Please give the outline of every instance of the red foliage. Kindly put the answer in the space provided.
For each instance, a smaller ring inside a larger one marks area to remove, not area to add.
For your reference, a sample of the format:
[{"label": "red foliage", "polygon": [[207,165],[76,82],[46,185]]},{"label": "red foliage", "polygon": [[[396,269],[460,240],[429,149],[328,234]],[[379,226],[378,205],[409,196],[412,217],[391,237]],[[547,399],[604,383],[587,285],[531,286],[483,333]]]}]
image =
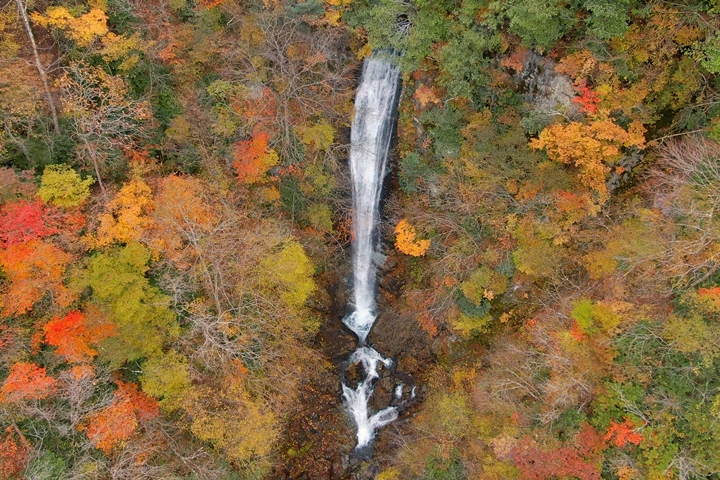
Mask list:
[{"label": "red foliage", "polygon": [[7,245],[12,245],[39,238],[43,238],[58,233],[57,225],[49,219],[43,204],[40,200],[33,202],[21,201],[4,205],[0,211],[0,240]]},{"label": "red foliage", "polygon": [[596,93],[582,81],[574,87],[578,94],[579,95],[572,99],[573,102],[579,104],[583,110],[587,113],[593,114],[597,112],[597,106],[601,100],[598,94]]},{"label": "red foliage", "polygon": [[18,438],[15,431],[10,426],[5,429],[6,435],[0,441],[0,478],[5,479],[19,478],[20,472],[24,469],[30,449],[29,443],[22,437]]},{"label": "red foliage", "polygon": [[131,383],[117,382],[118,389],[114,392],[114,402],[104,409],[90,416],[87,426],[83,427],[87,436],[96,448],[101,450],[108,455],[116,445],[130,437],[139,425],[139,421],[149,420],[158,416],[159,412],[157,402],[138,391],[137,386]]},{"label": "red foliage", "polygon": [[46,398],[53,390],[56,383],[56,380],[46,374],[46,369],[38,366],[32,363],[20,362],[13,365],[9,374],[0,389],[0,401],[11,403],[21,400],[40,399]]},{"label": "red foliage", "polygon": [[57,353],[64,356],[71,362],[79,362],[90,361],[97,355],[97,351],[89,346],[94,344],[114,334],[114,326],[110,324],[92,326],[88,325],[83,314],[79,311],[74,311],[61,318],[56,317],[45,325],[45,338],[48,344],[57,347]]},{"label": "red foliage", "polygon": [[614,439],[614,444],[621,448],[630,443],[638,446],[645,438],[639,433],[635,432],[636,428],[629,418],[626,417],[623,423],[619,424],[613,421],[609,427],[604,438],[607,441]]},{"label": "red foliage", "polygon": [[520,480],[544,480],[559,477],[571,477],[583,480],[599,480],[602,461],[602,452],[606,447],[602,436],[587,424],[583,424],[574,440],[555,449],[549,450],[543,449],[532,437],[527,436],[520,440],[519,444],[513,448],[510,454],[512,461],[520,471]]}]

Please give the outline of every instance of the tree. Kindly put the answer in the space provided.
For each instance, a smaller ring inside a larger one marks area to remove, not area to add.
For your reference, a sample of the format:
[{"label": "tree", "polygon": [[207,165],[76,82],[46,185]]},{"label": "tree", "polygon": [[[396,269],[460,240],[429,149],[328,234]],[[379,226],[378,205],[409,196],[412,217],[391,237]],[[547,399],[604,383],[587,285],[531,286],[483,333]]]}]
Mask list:
[{"label": "tree", "polygon": [[588,125],[578,122],[572,122],[566,125],[556,123],[544,129],[538,139],[533,139],[530,143],[530,147],[537,150],[544,148],[550,158],[561,163],[575,165],[579,170],[578,177],[581,183],[596,192],[600,205],[607,200],[609,193],[605,183],[607,175],[611,170],[610,166],[619,160],[621,156],[621,148],[637,147],[642,148],[645,142],[644,136],[645,128],[638,122],[633,122],[627,131],[616,124],[611,120],[598,118],[593,120]]},{"label": "tree", "polygon": [[50,110],[53,126],[56,134],[60,133],[57,111],[52,93],[49,86],[47,72],[41,60],[33,31],[31,27],[27,13],[27,2],[22,0],[14,0],[21,19],[32,50],[35,66],[41,79],[47,104]]},{"label": "tree", "polygon": [[90,187],[95,181],[91,178],[81,179],[80,175],[73,170],[70,166],[64,164],[48,165],[43,172],[40,187],[38,191],[38,196],[46,203],[51,203],[62,208],[76,207],[82,204],[90,194]]},{"label": "tree", "polygon": [[91,415],[82,429],[95,447],[107,454],[111,453],[116,446],[128,439],[136,430],[142,421],[150,420],[158,416],[158,410],[157,403],[140,392],[134,384],[122,382],[117,382],[117,390],[113,393],[114,399],[109,406]]},{"label": "tree", "polygon": [[397,225],[395,229],[396,238],[395,245],[399,251],[405,254],[417,257],[424,255],[430,246],[430,240],[422,240],[416,239],[417,235],[415,227],[410,224],[406,219],[402,219]]},{"label": "tree", "polygon": [[197,248],[204,237],[210,234],[217,225],[220,220],[210,199],[208,193],[209,186],[197,178],[188,176],[184,177],[171,175],[161,181],[153,212],[153,216],[155,224],[150,242],[157,251],[161,252],[177,266],[184,269],[189,267],[201,253]]},{"label": "tree", "polygon": [[192,417],[191,429],[194,435],[200,439],[209,442],[222,451],[229,460],[242,463],[257,462],[265,462],[280,434],[278,419],[260,399],[251,398],[241,379],[226,378],[226,385],[217,387],[203,386],[194,388],[187,398],[186,412]]},{"label": "tree", "polygon": [[128,94],[128,87],[122,78],[110,74],[98,67],[72,63],[57,82],[61,92],[64,110],[74,126],[73,135],[80,143],[77,153],[80,161],[89,162],[93,169],[102,192],[107,194],[102,178],[109,168],[109,161],[119,148],[127,149],[132,146],[134,135],[138,133],[140,123],[152,117],[149,102],[133,100]]},{"label": "tree", "polygon": [[113,335],[115,328],[112,324],[89,325],[84,315],[79,311],[73,311],[62,317],[56,317],[44,326],[46,342],[51,345],[57,347],[56,352],[64,357],[70,362],[74,363],[91,361],[98,353],[90,344],[96,344]]},{"label": "tree", "polygon": [[536,441],[529,437],[524,437],[519,444],[512,449],[510,455],[521,473],[520,478],[524,480],[548,480],[552,478],[570,476],[583,480],[599,480],[602,461],[602,453],[607,447],[603,440],[602,436],[585,422],[571,443],[566,444],[554,449],[539,445]]},{"label": "tree", "polygon": [[607,441],[612,440],[617,447],[622,448],[628,443],[638,445],[642,442],[643,436],[639,433],[637,433],[637,428],[630,419],[626,417],[622,423],[612,422],[605,435],[605,440]]},{"label": "tree", "polygon": [[18,434],[18,430],[9,425],[5,430],[5,434],[0,441],[0,478],[8,479],[21,478],[18,476],[26,465],[31,448],[29,444],[22,434]]},{"label": "tree", "polygon": [[160,404],[164,409],[173,410],[180,406],[183,398],[190,386],[190,369],[187,358],[172,350],[160,356],[151,358],[143,365],[143,372],[141,379],[143,391],[155,397],[160,399]]},{"label": "tree", "polygon": [[55,389],[57,381],[46,374],[46,369],[33,363],[25,362],[20,362],[13,364],[8,375],[0,388],[0,401],[7,403],[15,403],[22,400],[32,400],[43,399],[49,396]]},{"label": "tree", "polygon": [[0,239],[6,246],[10,246],[30,241],[47,237],[58,233],[59,229],[57,224],[53,225],[52,219],[40,201],[30,202],[22,200],[20,201],[3,205],[0,211]]},{"label": "tree", "polygon": [[304,304],[316,287],[312,277],[314,273],[313,265],[305,253],[301,245],[295,241],[289,241],[279,252],[270,255],[260,263],[260,284],[271,289],[293,310],[299,310]]},{"label": "tree", "polygon": [[82,46],[88,47],[96,38],[103,36],[108,33],[107,16],[104,11],[96,7],[83,14],[78,17],[73,16],[68,9],[62,6],[54,6],[48,8],[44,14],[39,13],[35,13],[31,16],[35,22],[45,27],[51,27],[56,28],[62,31],[70,38]]},{"label": "tree", "polygon": [[152,192],[149,186],[140,179],[134,179],[124,185],[113,199],[107,205],[105,213],[98,216],[100,223],[97,231],[96,246],[101,247],[109,245],[115,242],[128,244],[141,239],[147,230],[153,226],[153,220],[150,215],[154,207]]},{"label": "tree", "polygon": [[233,164],[237,173],[238,179],[241,183],[257,183],[261,181],[265,173],[272,167],[277,165],[279,158],[276,151],[268,147],[269,134],[262,132],[256,132],[252,139],[238,142],[236,149],[235,156],[236,160]]},{"label": "tree", "polygon": [[52,300],[57,306],[62,307],[68,306],[74,299],[72,292],[66,288],[62,281],[63,274],[72,257],[57,247],[39,240],[33,240],[23,243],[17,243],[0,250],[0,263],[10,283],[6,290],[0,297],[0,304],[5,315],[16,315],[25,313],[32,310],[34,304],[43,298],[46,294],[50,294]]},{"label": "tree", "polygon": [[180,330],[173,313],[169,308],[170,299],[148,281],[145,276],[152,252],[137,242],[133,242],[124,247],[118,247],[91,258],[85,271],[80,274],[76,280],[78,288],[90,287],[92,291],[92,301],[109,315],[110,319],[117,329],[116,334],[104,340],[98,349],[101,358],[111,361],[114,366],[118,366],[128,360],[162,355],[162,349],[165,344],[179,335]]}]

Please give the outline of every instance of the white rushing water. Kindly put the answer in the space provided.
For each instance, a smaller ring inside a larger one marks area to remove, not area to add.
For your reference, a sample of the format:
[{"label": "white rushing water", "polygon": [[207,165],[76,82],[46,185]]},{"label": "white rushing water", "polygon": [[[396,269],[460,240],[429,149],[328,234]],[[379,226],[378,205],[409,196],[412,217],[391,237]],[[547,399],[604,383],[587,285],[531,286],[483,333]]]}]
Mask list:
[{"label": "white rushing water", "polygon": [[353,312],[342,321],[358,336],[360,347],[350,356],[349,365],[361,364],[365,377],[354,389],[342,384],[343,396],[347,409],[354,419],[357,426],[357,449],[371,444],[377,429],[395,420],[399,414],[396,407],[387,407],[373,414],[369,410],[369,400],[373,392],[373,383],[379,376],[378,369],[380,362],[387,367],[392,367],[392,361],[384,358],[372,348],[364,345],[376,317],[376,304],[375,299],[377,262],[382,256],[378,250],[378,233],[379,207],[383,181],[387,167],[387,158],[394,126],[396,102],[400,86],[400,70],[390,62],[376,57],[365,60],[361,83],[356,93],[354,117],[351,128],[351,141],[350,164],[352,182],[353,210]]}]

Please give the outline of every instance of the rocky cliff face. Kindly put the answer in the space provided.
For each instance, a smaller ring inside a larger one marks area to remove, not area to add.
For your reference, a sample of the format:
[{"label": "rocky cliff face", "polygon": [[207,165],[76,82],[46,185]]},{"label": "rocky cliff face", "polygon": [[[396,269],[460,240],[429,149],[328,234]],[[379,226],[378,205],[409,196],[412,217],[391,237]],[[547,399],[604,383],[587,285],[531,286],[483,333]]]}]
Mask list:
[{"label": "rocky cliff face", "polygon": [[527,51],[521,58],[523,69],[513,77],[526,101],[532,105],[535,110],[548,116],[561,115],[568,118],[573,118],[580,115],[580,110],[578,105],[571,100],[577,95],[572,82],[568,76],[555,72],[556,62],[531,51]]}]

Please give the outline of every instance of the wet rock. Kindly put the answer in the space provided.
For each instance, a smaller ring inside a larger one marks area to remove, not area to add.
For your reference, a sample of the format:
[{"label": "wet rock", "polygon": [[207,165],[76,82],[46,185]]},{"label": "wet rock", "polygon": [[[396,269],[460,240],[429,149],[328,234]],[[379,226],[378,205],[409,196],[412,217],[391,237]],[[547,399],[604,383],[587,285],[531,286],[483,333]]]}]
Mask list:
[{"label": "wet rock", "polygon": [[380,410],[388,406],[393,400],[395,385],[394,379],[387,377],[378,380],[375,386],[374,392],[370,402],[371,408],[375,411]]}]

